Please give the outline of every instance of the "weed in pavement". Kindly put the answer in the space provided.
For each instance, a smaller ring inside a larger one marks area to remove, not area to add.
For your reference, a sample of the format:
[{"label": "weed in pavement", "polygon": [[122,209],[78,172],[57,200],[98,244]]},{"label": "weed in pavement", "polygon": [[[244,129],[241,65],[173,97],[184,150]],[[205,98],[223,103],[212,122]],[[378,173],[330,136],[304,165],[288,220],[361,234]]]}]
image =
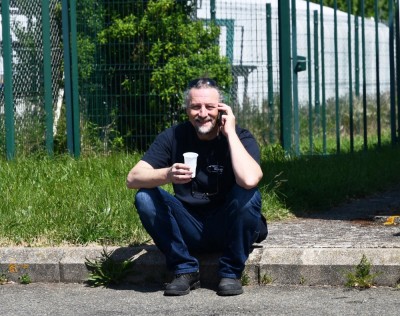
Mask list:
[{"label": "weed in pavement", "polygon": [[28,274],[24,274],[22,275],[18,278],[21,284],[30,284],[32,282],[31,278]]},{"label": "weed in pavement", "polygon": [[5,273],[1,272],[0,275],[0,285],[3,285],[7,283],[8,281],[8,279]]},{"label": "weed in pavement", "polygon": [[360,289],[364,289],[371,288],[374,284],[375,278],[381,273],[371,273],[372,264],[371,264],[365,255],[363,255],[361,260],[359,264],[355,267],[355,272],[348,272],[346,276],[347,278],[346,286]]},{"label": "weed in pavement", "polygon": [[102,254],[99,258],[92,260],[86,258],[85,265],[89,271],[89,276],[87,282],[89,285],[94,287],[103,286],[105,287],[118,284],[125,280],[125,277],[129,274],[133,273],[134,261],[129,259],[125,260],[117,260],[112,257],[113,251],[108,252],[106,249],[103,249]]}]

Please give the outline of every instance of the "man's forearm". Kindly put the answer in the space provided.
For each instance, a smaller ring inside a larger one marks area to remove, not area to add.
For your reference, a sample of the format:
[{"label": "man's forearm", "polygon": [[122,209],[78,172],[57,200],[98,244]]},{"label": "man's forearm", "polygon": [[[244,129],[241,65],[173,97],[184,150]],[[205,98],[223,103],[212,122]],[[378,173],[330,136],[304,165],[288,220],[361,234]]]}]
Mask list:
[{"label": "man's forearm", "polygon": [[234,134],[228,138],[229,145],[231,156],[232,161],[232,165],[236,180],[237,184],[244,188],[249,189],[257,186],[263,175],[261,168],[259,165],[247,151],[236,134]]},{"label": "man's forearm", "polygon": [[168,176],[168,171],[170,168],[155,169],[149,168],[141,168],[136,169],[134,168],[128,173],[126,184],[129,189],[152,188],[160,186],[166,184],[170,182]]}]

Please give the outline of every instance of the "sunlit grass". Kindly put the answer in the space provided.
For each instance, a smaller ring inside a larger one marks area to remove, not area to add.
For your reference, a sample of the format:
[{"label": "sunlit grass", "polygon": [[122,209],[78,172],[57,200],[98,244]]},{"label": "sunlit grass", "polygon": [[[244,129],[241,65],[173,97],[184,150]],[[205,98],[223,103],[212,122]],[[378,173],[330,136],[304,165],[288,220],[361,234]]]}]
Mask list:
[{"label": "sunlit grass", "polygon": [[[31,246],[79,245],[95,244],[112,245],[125,245],[145,243],[151,240],[143,228],[133,205],[134,190],[128,190],[125,185],[126,174],[140,158],[141,154],[114,154],[110,156],[97,156],[75,159],[68,156],[19,158],[12,162],[0,160],[0,191],[2,195],[0,207],[0,246],[16,245]],[[305,216],[321,209],[326,209],[351,197],[359,197],[388,187],[400,183],[400,146],[387,146],[366,152],[361,151],[351,154],[292,157],[287,157],[280,147],[275,145],[262,147],[262,165],[264,177],[260,186],[263,202],[262,210],[269,221],[279,220],[294,216]],[[171,186],[166,186],[166,190],[172,190]]]},{"label": "sunlit grass", "polygon": [[135,162],[135,156],[121,155],[85,158],[75,160],[67,156],[54,158],[27,158],[19,159],[13,162],[1,162],[0,178],[2,179],[0,186],[3,196],[0,214],[1,218],[0,223],[1,239],[18,244],[30,245],[43,244],[50,245],[63,243],[70,244],[84,244],[94,242],[107,244],[118,243],[130,244],[143,242],[149,238],[139,223],[138,217],[133,207],[133,192],[126,189],[125,182],[127,172]]}]

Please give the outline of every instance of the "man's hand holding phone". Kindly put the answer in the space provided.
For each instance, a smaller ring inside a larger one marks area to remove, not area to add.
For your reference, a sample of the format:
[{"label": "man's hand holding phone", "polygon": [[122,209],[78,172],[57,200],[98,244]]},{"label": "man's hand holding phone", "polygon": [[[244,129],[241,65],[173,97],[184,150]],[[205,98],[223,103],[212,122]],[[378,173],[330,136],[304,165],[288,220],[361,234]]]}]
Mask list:
[{"label": "man's hand holding phone", "polygon": [[231,107],[225,104],[219,102],[218,107],[218,114],[217,123],[221,130],[225,136],[229,133],[230,130],[233,130],[235,133],[235,118],[233,114]]},{"label": "man's hand holding phone", "polygon": [[218,115],[217,122],[218,126],[222,126],[222,115],[226,115],[226,112],[222,110],[220,110],[218,111]]}]

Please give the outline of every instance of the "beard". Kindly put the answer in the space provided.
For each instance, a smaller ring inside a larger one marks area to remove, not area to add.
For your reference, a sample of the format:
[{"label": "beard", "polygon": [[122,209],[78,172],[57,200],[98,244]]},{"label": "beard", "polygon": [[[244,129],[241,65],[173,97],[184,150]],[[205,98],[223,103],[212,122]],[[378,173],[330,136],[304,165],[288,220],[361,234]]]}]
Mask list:
[{"label": "beard", "polygon": [[195,125],[196,132],[201,135],[207,135],[213,132],[216,125],[216,123],[215,121],[211,121],[210,120],[211,124],[210,126],[199,126]]}]

